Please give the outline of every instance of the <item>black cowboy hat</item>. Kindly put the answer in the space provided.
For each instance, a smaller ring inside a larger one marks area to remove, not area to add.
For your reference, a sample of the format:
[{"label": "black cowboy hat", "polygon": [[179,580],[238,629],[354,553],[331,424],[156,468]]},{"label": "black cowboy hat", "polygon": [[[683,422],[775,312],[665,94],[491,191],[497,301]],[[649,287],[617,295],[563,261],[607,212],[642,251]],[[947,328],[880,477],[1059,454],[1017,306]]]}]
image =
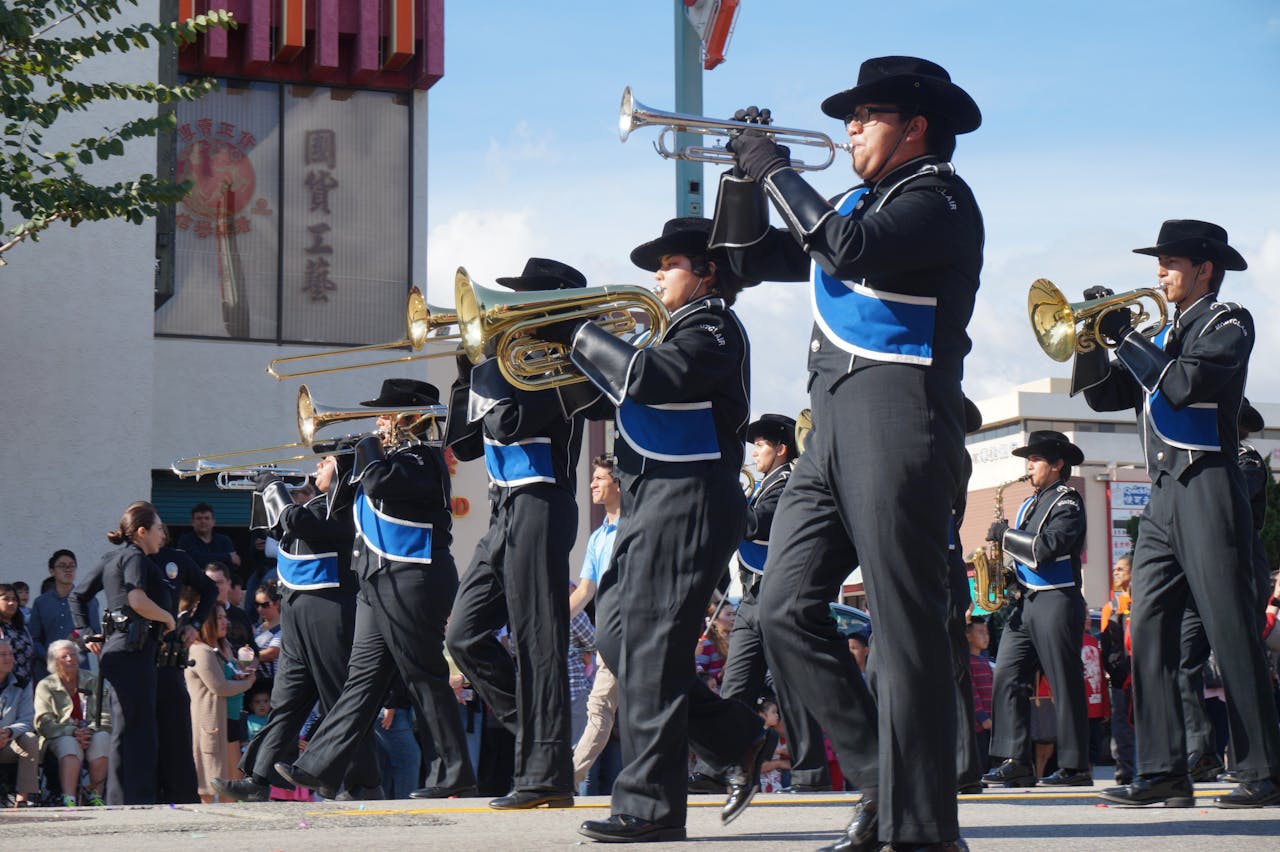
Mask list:
[{"label": "black cowboy hat", "polygon": [[555,260],[543,258],[531,257],[527,262],[521,275],[513,277],[498,277],[496,283],[518,291],[540,291],[581,288],[586,287],[587,283],[585,276],[575,268]]},{"label": "black cowboy hat", "polygon": [[1013,450],[1012,455],[1025,458],[1034,454],[1052,460],[1063,459],[1068,466],[1075,466],[1083,463],[1084,455],[1081,449],[1069,441],[1062,433],[1051,430],[1037,430],[1030,433],[1027,445]]},{"label": "black cowboy hat", "polygon": [[667,221],[663,227],[662,235],[635,248],[630,255],[631,262],[641,269],[652,272],[659,270],[663,256],[675,254],[688,255],[707,255],[716,265],[717,276],[727,287],[740,289],[760,282],[742,280],[734,274],[726,251],[722,249],[709,249],[708,245],[713,223],[711,219],[700,217],[679,217]]},{"label": "black cowboy hat", "polygon": [[972,434],[981,429],[984,421],[982,413],[975,403],[967,397],[964,397],[965,429],[965,434]]},{"label": "black cowboy hat", "polygon": [[1265,421],[1261,414],[1246,398],[1242,398],[1242,402],[1238,420],[1239,429],[1250,434],[1260,433],[1265,427]]},{"label": "black cowboy hat", "polygon": [[399,378],[383,380],[379,396],[375,399],[361,402],[361,406],[377,408],[393,408],[439,404],[439,390],[433,385],[423,381]]},{"label": "black cowboy hat", "polygon": [[981,112],[970,95],[951,81],[950,75],[941,66],[927,60],[905,56],[886,56],[866,60],[861,65],[856,86],[828,97],[821,104],[822,112],[841,121],[859,105],[876,101],[905,106],[917,106],[922,114],[943,117],[956,135],[971,132],[981,125]]},{"label": "black cowboy hat", "polygon": [[1247,263],[1237,250],[1228,245],[1227,231],[1220,226],[1205,221],[1185,219],[1181,220],[1167,220],[1161,225],[1155,246],[1133,249],[1134,253],[1153,256],[1185,257],[1212,261],[1225,270],[1241,271],[1247,269]]},{"label": "black cowboy hat", "polygon": [[776,444],[784,444],[794,451],[796,443],[795,435],[796,427],[796,420],[783,414],[767,413],[748,425],[746,435],[747,442],[752,443],[759,438],[763,438]]}]

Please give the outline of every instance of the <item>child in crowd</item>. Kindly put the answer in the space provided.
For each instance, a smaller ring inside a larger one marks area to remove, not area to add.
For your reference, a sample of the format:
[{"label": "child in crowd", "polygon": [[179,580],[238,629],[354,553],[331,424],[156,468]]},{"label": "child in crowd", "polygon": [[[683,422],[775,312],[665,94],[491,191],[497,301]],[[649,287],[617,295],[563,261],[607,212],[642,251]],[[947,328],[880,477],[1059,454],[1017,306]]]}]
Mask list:
[{"label": "child in crowd", "polygon": [[271,708],[270,701],[270,690],[263,684],[256,684],[249,694],[247,699],[249,714],[246,718],[246,728],[247,740],[252,740],[258,733],[266,725]]},{"label": "child in crowd", "polygon": [[763,719],[765,728],[774,729],[778,734],[778,744],[773,755],[764,762],[760,775],[761,792],[780,792],[788,786],[791,766],[785,739],[786,735],[780,715],[777,702],[772,699],[766,699],[760,705],[759,714]]}]

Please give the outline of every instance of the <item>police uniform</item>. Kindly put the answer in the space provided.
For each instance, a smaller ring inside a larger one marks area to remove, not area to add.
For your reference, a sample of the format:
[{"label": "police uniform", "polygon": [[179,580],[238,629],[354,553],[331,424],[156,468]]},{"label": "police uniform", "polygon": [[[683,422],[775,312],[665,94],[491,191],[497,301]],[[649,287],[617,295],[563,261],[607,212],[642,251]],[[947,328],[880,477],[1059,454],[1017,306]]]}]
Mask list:
[{"label": "police uniform", "polygon": [[[438,757],[428,771],[429,782],[453,789],[471,789],[475,782],[443,647],[445,627],[459,582],[451,551],[451,486],[449,470],[440,449],[414,440],[404,441],[385,453],[378,438],[366,437],[356,446],[355,465],[349,481],[355,488],[352,511],[356,534],[351,564],[359,582],[353,641],[343,690],[293,767],[276,765],[288,779],[304,785],[338,787],[374,723],[395,671],[399,671],[411,696],[422,730],[425,751],[428,737]],[[360,404],[375,408],[437,405],[438,391],[428,383],[404,379],[387,379],[378,398]]]},{"label": "police uniform", "polygon": [[[299,733],[317,702],[323,717],[337,704],[346,680],[355,629],[358,581],[350,563],[353,545],[352,489],[345,481],[352,466],[343,459],[334,474],[329,493],[321,493],[304,505],[294,504],[283,482],[266,484],[262,502],[270,507],[265,520],[272,536],[278,540],[277,570],[282,594],[281,623],[286,637],[272,687],[271,711],[267,724],[249,743],[239,764],[244,776],[258,784],[257,796],[265,798],[267,785],[276,782],[275,762],[295,758]],[[349,791],[379,786],[379,773],[373,737],[357,737],[358,742],[341,783]]]},{"label": "police uniform", "polygon": [[[559,390],[530,392],[514,389],[501,375],[496,358],[477,364],[455,388],[456,409],[450,411],[450,446],[463,462],[483,456],[491,484],[491,521],[463,578],[446,637],[453,659],[501,724],[516,737],[512,793],[490,802],[497,809],[572,804],[573,778],[567,661],[569,560],[576,533],[575,471],[584,427]],[[521,291],[583,287],[586,281],[580,272],[556,261],[531,257],[521,276],[499,278],[497,282]],[[494,634],[505,624],[509,629],[516,661]]]},{"label": "police uniform", "polygon": [[[953,506],[961,486],[964,433],[962,364],[971,344],[965,330],[974,305],[982,262],[983,222],[971,191],[949,163],[923,155],[828,202],[785,164],[759,175],[735,139],[736,162],[759,183],[726,174],[721,181],[717,243],[729,246],[735,271],[755,280],[810,280],[815,321],[808,364],[813,431],[778,506],[760,601],[767,659],[784,702],[811,709],[836,748],[843,771],[864,793],[864,804],[848,833],[849,848],[863,848],[876,833],[885,842],[951,842],[959,833],[955,792],[957,709],[948,626],[948,542]],[[925,115],[944,116],[957,134],[975,130],[981,121],[977,106],[936,64],[909,57],[884,57],[863,62],[858,86],[824,100],[823,111],[839,119],[864,102],[918,104]],[[827,609],[852,566],[861,565],[876,633],[876,687],[880,713]],[[768,228],[760,187],[789,224],[786,231]]]},{"label": "police uniform", "polygon": [[[1212,291],[1186,307],[1151,341],[1125,327],[1115,329],[1121,340],[1110,363],[1101,351],[1076,355],[1073,385],[1095,410],[1135,409],[1152,485],[1133,559],[1131,636],[1138,776],[1131,785],[1104,790],[1103,797],[1120,803],[1191,802],[1183,712],[1176,675],[1180,658],[1179,626],[1189,601],[1195,603],[1211,646],[1217,650],[1227,700],[1233,709],[1229,721],[1242,786],[1217,801],[1224,806],[1248,806],[1280,801],[1274,778],[1280,774],[1280,735],[1258,627],[1249,500],[1238,463],[1238,417],[1255,333],[1251,314],[1239,304],[1219,301]],[[1215,268],[1244,269],[1244,259],[1227,245],[1225,229],[1195,220],[1170,220],[1161,225],[1159,244],[1137,253],[1213,260]]]},{"label": "police uniform", "polygon": [[[619,721],[623,766],[613,785],[611,820],[585,822],[581,831],[598,839],[683,839],[686,818],[689,746],[712,766],[740,766],[745,752],[762,737],[760,718],[742,702],[717,696],[695,675],[694,654],[706,607],[736,547],[743,541],[746,501],[738,479],[749,412],[749,353],[746,333],[724,299],[705,295],[673,311],[661,341],[640,350],[588,323],[576,333],[570,358],[605,396],[619,435],[615,448],[622,503],[610,567],[602,576],[597,597],[597,642],[603,659],[617,678],[620,692]],[[667,221],[662,237],[638,247],[630,257],[642,269],[657,270],[662,254],[705,254],[710,221],[691,217]]]},{"label": "police uniform", "polygon": [[[1053,689],[1057,736],[1056,747],[1059,770],[1040,783],[1080,786],[1091,784],[1087,712],[1081,646],[1088,611],[1081,590],[1081,554],[1085,543],[1086,519],[1081,495],[1060,479],[1041,488],[1023,502],[1011,526],[998,521],[992,529],[1007,529],[1000,538],[1003,551],[1013,558],[1020,592],[1002,633],[993,679],[991,755],[1006,761],[982,778],[985,784],[997,786],[1029,786],[1035,783],[1029,699],[1036,670],[1044,672]],[[1040,455],[1052,462],[1062,460],[1069,467],[1083,462],[1083,454],[1060,433],[1042,429],[1031,433],[1026,446],[1013,451],[1018,456]]]}]

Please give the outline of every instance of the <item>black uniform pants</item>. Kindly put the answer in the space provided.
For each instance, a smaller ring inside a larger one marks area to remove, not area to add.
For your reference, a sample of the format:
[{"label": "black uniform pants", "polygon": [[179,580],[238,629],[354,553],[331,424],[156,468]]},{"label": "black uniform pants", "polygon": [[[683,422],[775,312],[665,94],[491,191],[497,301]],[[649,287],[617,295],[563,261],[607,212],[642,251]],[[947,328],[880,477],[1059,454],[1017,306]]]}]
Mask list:
[{"label": "black uniform pants", "polygon": [[708,602],[742,533],[745,520],[745,500],[737,479],[737,469],[720,461],[667,465],[624,484],[620,518],[610,565],[601,578],[597,600],[597,643],[604,661],[615,674],[619,687],[618,727],[624,764],[613,786],[612,811],[672,826],[686,825],[689,747],[711,766],[732,766],[761,733],[761,719],[742,702],[716,696],[695,673],[694,652]]},{"label": "black uniform pants", "polygon": [[165,757],[158,760],[158,774],[156,796],[157,803],[199,803],[197,774],[191,753],[192,731],[190,708],[191,701],[186,685],[183,668],[168,666],[157,669],[157,688],[155,712],[158,752]]},{"label": "black uniform pants", "polygon": [[1088,718],[1081,649],[1087,614],[1087,608],[1079,587],[1036,591],[1024,590],[1021,599],[1016,602],[1002,634],[993,677],[992,704],[993,728],[990,750],[993,757],[1014,759],[1028,766],[1035,766],[1030,728],[1030,697],[1035,671],[1041,670],[1048,679],[1053,693],[1057,733],[1056,748],[1059,768],[1085,770],[1090,768]]},{"label": "black uniform pants", "polygon": [[[545,483],[520,489],[499,505],[463,579],[448,628],[447,643],[454,660],[501,723],[516,736],[514,790],[569,792],[573,790],[571,727],[567,665],[568,630],[569,555],[576,536],[577,512],[573,495],[561,488]],[[506,624],[509,628],[515,660],[493,633]]]},{"label": "black uniform pants", "polygon": [[[101,659],[101,673],[112,687],[110,706],[112,728],[106,803],[112,805],[148,805],[157,803],[158,758],[156,642],[150,639],[139,651],[125,651],[126,634],[116,633],[108,637]],[[190,755],[190,739],[183,746],[182,754]]]},{"label": "black uniform pants", "polygon": [[[285,590],[281,612],[283,631],[288,640],[283,647],[277,668],[271,698],[271,712],[266,726],[249,743],[239,765],[245,775],[278,785],[282,782],[273,767],[276,762],[295,762],[298,736],[317,701],[323,717],[336,705],[345,684],[354,637],[357,604],[354,593],[338,588],[303,591]],[[365,736],[356,749],[342,781],[345,788],[376,787],[380,780],[373,737]]]},{"label": "black uniform pants", "polygon": [[1204,671],[1211,652],[1203,622],[1192,603],[1184,613],[1180,637],[1180,662],[1177,678],[1182,705],[1189,766],[1204,756],[1213,757],[1217,755],[1216,738],[1205,704],[1204,691]]},{"label": "black uniform pants", "polygon": [[[759,605],[757,593],[760,576],[744,572],[744,592],[730,636],[729,649],[723,672],[720,695],[726,698],[736,698],[752,708],[765,690],[767,666],[759,620]],[[791,765],[791,784],[812,788],[830,789],[831,781],[822,728],[804,707],[786,707],[779,699],[779,713],[784,722]]]},{"label": "black uniform pants", "polygon": [[969,645],[965,629],[969,606],[972,601],[964,559],[958,545],[948,553],[950,600],[948,628],[953,657],[953,671],[956,686],[957,720],[956,784],[958,789],[980,783],[983,772],[985,752],[980,752],[975,720]]},{"label": "black uniform pants", "polygon": [[425,741],[428,734],[439,758],[429,773],[428,784],[455,787],[474,785],[475,781],[455,696],[449,683],[450,671],[443,652],[445,626],[458,584],[455,566],[447,551],[436,550],[431,564],[399,564],[361,578],[347,678],[341,692],[296,764],[336,788],[365,740],[369,737],[394,673],[398,669],[413,702]]},{"label": "black uniform pants", "polygon": [[[846,775],[861,789],[878,788],[880,839],[895,842],[946,842],[958,837],[956,793],[956,689],[949,633],[948,530],[962,473],[963,444],[962,397],[958,381],[919,367],[879,364],[842,377],[829,389],[820,375],[811,391],[814,431],[789,480],[775,516],[761,594],[761,615],[766,655],[778,689],[789,705],[809,708],[831,739]],[[844,578],[860,564],[875,630],[876,697],[869,691],[828,609]]]},{"label": "black uniform pants", "polygon": [[1161,473],[1153,484],[1134,554],[1132,639],[1135,728],[1138,774],[1187,773],[1187,753],[1182,705],[1178,684],[1181,655],[1181,626],[1188,602],[1193,600],[1211,647],[1216,649],[1228,706],[1228,724],[1239,776],[1246,781],[1280,776],[1280,734],[1258,629],[1256,585],[1252,560],[1250,510],[1241,475],[1233,460],[1209,456],[1178,478]]}]

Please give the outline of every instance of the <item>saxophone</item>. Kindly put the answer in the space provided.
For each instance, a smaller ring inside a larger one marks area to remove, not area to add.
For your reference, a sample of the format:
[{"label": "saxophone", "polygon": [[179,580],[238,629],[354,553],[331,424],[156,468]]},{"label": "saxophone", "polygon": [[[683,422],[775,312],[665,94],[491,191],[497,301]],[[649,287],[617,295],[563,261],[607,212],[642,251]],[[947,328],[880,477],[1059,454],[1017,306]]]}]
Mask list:
[{"label": "saxophone", "polygon": [[[1007,603],[1003,550],[999,541],[981,546],[970,555],[969,560],[974,566],[976,604],[983,610],[993,613]],[[1004,519],[1003,493],[1009,486],[1030,480],[1029,474],[1000,484],[997,489],[994,504],[994,522]]]}]

